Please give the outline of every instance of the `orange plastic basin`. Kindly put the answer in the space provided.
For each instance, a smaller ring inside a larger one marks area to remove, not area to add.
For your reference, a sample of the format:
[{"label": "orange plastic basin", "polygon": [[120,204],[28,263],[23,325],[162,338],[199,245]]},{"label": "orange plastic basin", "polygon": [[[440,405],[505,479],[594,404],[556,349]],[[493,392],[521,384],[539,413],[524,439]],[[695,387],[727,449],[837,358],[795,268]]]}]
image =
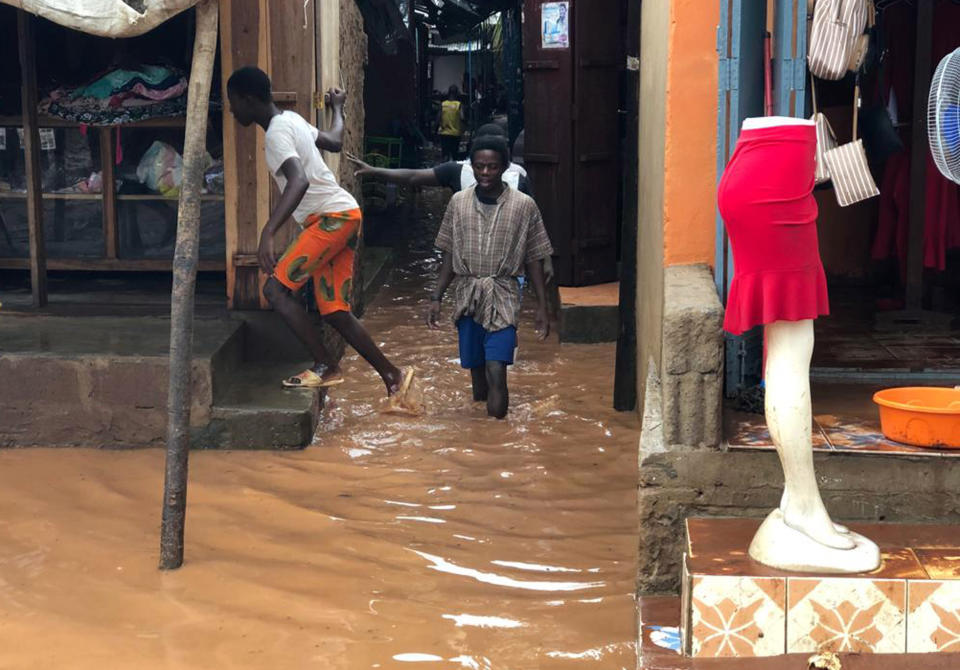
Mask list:
[{"label": "orange plastic basin", "polygon": [[905,387],[887,389],[877,392],[873,399],[879,407],[882,432],[888,439],[915,446],[960,449],[960,388],[924,387]]}]

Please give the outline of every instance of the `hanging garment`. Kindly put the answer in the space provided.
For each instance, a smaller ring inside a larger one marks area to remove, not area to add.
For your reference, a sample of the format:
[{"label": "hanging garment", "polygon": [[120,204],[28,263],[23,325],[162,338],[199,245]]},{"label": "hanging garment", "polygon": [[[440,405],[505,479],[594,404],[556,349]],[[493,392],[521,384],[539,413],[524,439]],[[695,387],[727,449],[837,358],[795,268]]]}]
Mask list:
[{"label": "hanging garment", "polygon": [[[872,258],[882,260],[892,257],[898,258],[902,279],[906,276],[910,215],[910,172],[911,158],[909,150],[893,155],[888,161],[882,184],[878,227],[872,250]],[[925,187],[925,206],[926,210],[923,249],[924,267],[941,271],[946,270],[946,254],[948,250],[960,247],[960,191],[950,182],[944,181],[928,153]]]},{"label": "hanging garment", "polygon": [[[905,151],[891,156],[887,163],[882,181],[878,227],[872,248],[872,257],[876,260],[897,257],[901,273],[905,278],[909,232],[910,182],[910,148],[908,142]],[[943,176],[936,167],[929,152],[925,152],[927,164],[925,179],[925,206],[923,256],[925,267],[941,271],[945,269],[947,251],[960,247],[960,187]],[[916,27],[916,9],[905,3],[892,6],[883,12],[883,27],[890,50],[890,71],[891,100],[897,107],[897,117],[909,120],[912,116],[914,54]],[[934,68],[944,56],[960,45],[960,33],[955,29],[960,23],[960,6],[949,0],[936,0],[931,51]]]},{"label": "hanging garment", "polygon": [[742,131],[718,188],[718,205],[730,239],[735,269],[725,313],[724,330],[736,335],[762,324],[783,320],[794,321],[815,318],[829,313],[826,279],[819,253],[816,222],[818,211],[813,194],[815,170],[816,130],[814,125],[785,125]]}]

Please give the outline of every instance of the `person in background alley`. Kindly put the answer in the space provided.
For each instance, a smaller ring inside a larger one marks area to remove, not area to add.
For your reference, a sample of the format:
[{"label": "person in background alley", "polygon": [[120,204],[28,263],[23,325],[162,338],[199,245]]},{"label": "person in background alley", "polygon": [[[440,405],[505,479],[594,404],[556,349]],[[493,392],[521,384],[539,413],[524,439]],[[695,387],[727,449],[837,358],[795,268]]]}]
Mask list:
[{"label": "person in background alley", "polygon": [[[379,168],[371,166],[355,156],[346,153],[347,158],[357,166],[355,177],[370,177],[388,182],[416,186],[443,186],[455,192],[468,188],[477,183],[469,159],[461,161],[447,160],[431,168],[410,169],[398,168]],[[531,188],[525,169],[515,162],[510,162],[503,176],[504,181],[515,189],[532,196]],[[506,131],[500,126],[491,122],[478,128],[474,136],[474,140],[488,136],[507,137]]]},{"label": "person in background alley", "polygon": [[503,175],[509,162],[507,139],[486,135],[472,144],[470,157],[477,184],[455,194],[449,204],[436,239],[436,246],[443,254],[442,264],[427,316],[428,327],[438,328],[442,301],[448,287],[453,283],[454,297],[451,314],[459,333],[460,364],[471,372],[474,401],[486,401],[488,414],[499,419],[506,417],[509,401],[506,367],[512,364],[517,341],[517,324],[522,294],[516,278],[525,272],[534,287],[538,302],[536,325],[541,341],[550,334],[542,261],[554,252],[534,200],[503,182]]},{"label": "person in background alley", "polygon": [[[337,152],[341,150],[343,134],[343,107],[347,92],[333,88],[327,94],[334,113],[330,130],[320,131],[293,111],[282,111],[273,103],[270,81],[266,73],[254,67],[243,67],[234,72],[228,80],[227,89],[231,112],[242,126],[256,123],[265,130],[265,160],[282,193],[263,230],[258,251],[258,259],[262,270],[269,275],[263,294],[313,356],[314,366],[283,381],[283,386],[311,388],[331,387],[345,382],[338,363],[323,345],[319,330],[294,296],[308,281],[313,280],[318,310],[324,321],[334,328],[379,374],[386,386],[388,395],[396,394],[404,381],[400,370],[388,360],[350,310],[355,250],[361,234],[362,214],[355,199],[339,185],[321,156],[320,149]],[[302,229],[278,262],[274,247],[274,234],[292,216]]]},{"label": "person in background alley", "polygon": [[442,103],[436,120],[443,158],[445,160],[455,160],[459,151],[459,146],[463,133],[464,115],[458,87],[452,84],[449,88],[447,97]]},{"label": "person in background alley", "polygon": [[[391,168],[375,168],[354,156],[346,154],[348,159],[358,167],[354,175],[358,177],[370,177],[388,182],[416,186],[442,186],[450,189],[455,193],[477,184],[470,160],[458,161],[447,161],[430,168],[413,169]],[[532,189],[525,169],[517,162],[511,161],[503,175],[503,181],[513,188],[533,197]],[[490,136],[501,137],[506,141],[507,133],[502,127],[494,123],[489,123],[478,128],[474,137],[474,141]],[[547,283],[553,278],[553,268],[552,259],[548,256],[544,261],[544,273]]]}]

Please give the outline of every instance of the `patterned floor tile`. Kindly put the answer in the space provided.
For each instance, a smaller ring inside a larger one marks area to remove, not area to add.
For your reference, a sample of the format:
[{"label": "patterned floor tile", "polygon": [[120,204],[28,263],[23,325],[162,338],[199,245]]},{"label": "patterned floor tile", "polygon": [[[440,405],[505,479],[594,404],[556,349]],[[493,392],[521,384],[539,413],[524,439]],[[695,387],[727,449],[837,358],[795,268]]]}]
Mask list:
[{"label": "patterned floor tile", "polygon": [[691,652],[694,657],[750,657],[780,655],[785,652],[785,602],[786,580],[782,578],[693,576],[692,580],[691,599]]},{"label": "patterned floor tile", "polygon": [[906,580],[879,580],[838,577],[817,579],[805,578],[788,578],[787,651],[791,653],[824,651],[870,653],[904,653],[906,648]]},{"label": "patterned floor tile", "polygon": [[960,652],[960,581],[910,581],[908,584],[907,653],[948,652]]},{"label": "patterned floor tile", "polygon": [[[960,580],[960,547],[914,547],[913,552],[928,575],[930,579],[939,580]],[[954,543],[960,538],[954,537]]]}]

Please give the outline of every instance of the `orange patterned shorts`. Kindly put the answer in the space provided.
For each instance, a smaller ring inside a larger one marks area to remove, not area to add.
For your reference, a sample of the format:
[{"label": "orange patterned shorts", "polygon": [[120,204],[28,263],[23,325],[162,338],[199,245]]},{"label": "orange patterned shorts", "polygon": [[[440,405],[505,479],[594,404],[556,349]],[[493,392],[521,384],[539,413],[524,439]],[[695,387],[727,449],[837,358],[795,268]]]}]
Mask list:
[{"label": "orange patterned shorts", "polygon": [[361,210],[356,209],[337,213],[309,215],[303,223],[303,229],[287,249],[276,266],[273,276],[283,285],[295,292],[302,288],[309,279],[313,280],[316,303],[320,314],[324,315],[339,311],[349,311],[352,292],[355,253],[361,236],[362,222]]}]

